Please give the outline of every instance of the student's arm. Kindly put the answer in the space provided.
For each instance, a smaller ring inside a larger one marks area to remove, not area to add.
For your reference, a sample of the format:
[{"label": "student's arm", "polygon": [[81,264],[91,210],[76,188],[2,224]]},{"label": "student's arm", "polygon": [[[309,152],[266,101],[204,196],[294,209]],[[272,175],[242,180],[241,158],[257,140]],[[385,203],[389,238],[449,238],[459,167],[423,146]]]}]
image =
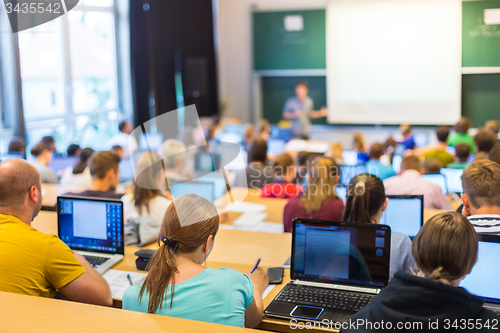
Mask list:
[{"label": "student's arm", "polygon": [[104,278],[92,268],[82,255],[75,253],[75,256],[83,267],[87,271],[58,290],[70,300],[84,303],[107,306],[112,306],[113,303],[110,290],[108,285]]},{"label": "student's arm", "polygon": [[250,306],[246,309],[245,314],[245,327],[249,328],[253,328],[257,326],[260,322],[263,316],[263,302],[262,295],[264,290],[267,286],[269,282],[267,271],[259,267],[252,273],[248,272],[245,274],[252,280],[253,286],[254,296]]}]

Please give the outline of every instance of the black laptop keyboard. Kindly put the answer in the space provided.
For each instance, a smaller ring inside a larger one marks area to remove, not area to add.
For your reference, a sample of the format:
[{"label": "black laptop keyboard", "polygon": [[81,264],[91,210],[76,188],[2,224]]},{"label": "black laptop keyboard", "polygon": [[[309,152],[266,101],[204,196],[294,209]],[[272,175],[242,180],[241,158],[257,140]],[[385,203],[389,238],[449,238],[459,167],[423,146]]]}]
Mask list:
[{"label": "black laptop keyboard", "polygon": [[276,301],[298,304],[304,305],[317,306],[339,310],[356,312],[370,302],[374,296],[340,291],[337,290],[292,284],[287,284],[283,289],[276,299]]},{"label": "black laptop keyboard", "polygon": [[86,255],[84,255],[84,257],[89,263],[94,268],[102,264],[108,260],[110,258],[92,256]]}]

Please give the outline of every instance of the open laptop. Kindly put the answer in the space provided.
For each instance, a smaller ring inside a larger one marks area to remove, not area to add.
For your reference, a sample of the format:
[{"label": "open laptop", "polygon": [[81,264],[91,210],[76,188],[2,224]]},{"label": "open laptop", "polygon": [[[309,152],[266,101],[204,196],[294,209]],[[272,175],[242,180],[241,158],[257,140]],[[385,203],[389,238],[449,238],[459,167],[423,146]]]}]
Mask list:
[{"label": "open laptop", "polygon": [[446,195],[448,192],[447,188],[446,179],[444,175],[440,174],[431,174],[427,175],[422,175],[421,178],[434,184],[439,186],[444,194]]},{"label": "open laptop", "polygon": [[491,234],[479,234],[480,241],[479,244],[478,259],[470,274],[465,279],[461,281],[460,286],[466,289],[471,293],[485,298],[484,307],[496,312],[500,312],[500,268],[497,267],[498,258],[500,258],[500,236]]},{"label": "open laptop", "polygon": [[131,181],[134,177],[134,172],[131,158],[124,158],[120,161],[119,166],[119,180],[122,182]]},{"label": "open laptop", "polygon": [[215,187],[214,183],[210,182],[197,182],[199,181],[179,182],[173,181],[169,184],[171,194],[174,198],[178,198],[181,196],[188,194],[196,194],[206,199],[211,202],[214,202],[215,196]]},{"label": "open laptop", "polygon": [[387,285],[389,278],[389,265],[391,228],[386,225],[363,223],[354,223],[299,219],[294,219],[292,233],[291,280],[268,306],[264,312],[267,316],[280,318],[313,321],[321,322],[323,320],[338,322],[345,322],[354,314],[365,305]]},{"label": "open laptop", "polygon": [[54,157],[51,161],[49,165],[57,175],[61,175],[64,170],[69,167],[73,167],[76,163],[78,158],[74,157]]},{"label": "open laptop", "polygon": [[64,242],[73,250],[83,255],[92,266],[101,274],[120,261],[124,256],[124,238],[123,201],[99,198],[68,197],[63,196],[57,198],[58,230],[58,236]]},{"label": "open laptop", "polygon": [[357,165],[358,163],[358,154],[356,151],[352,150],[344,150],[342,153],[342,157],[344,160],[345,165]]},{"label": "open laptop", "polygon": [[197,178],[196,181],[201,182],[213,183],[214,185],[214,194],[215,198],[219,198],[223,196],[226,192],[228,187],[225,178],[221,176],[204,176]]},{"label": "open laptop", "polygon": [[213,172],[220,169],[220,164],[221,156],[216,153],[209,153],[197,152],[194,156],[194,167],[196,172],[200,172],[201,174],[205,174]]},{"label": "open laptop", "polygon": [[365,172],[365,167],[361,165],[355,166],[347,165],[344,165],[340,166],[340,184],[345,186],[349,185],[350,180],[357,175]]},{"label": "open laptop", "polygon": [[286,141],[282,139],[275,139],[271,138],[267,140],[268,149],[268,153],[274,156],[277,156],[285,151],[285,149]]},{"label": "open laptop", "polygon": [[441,174],[445,176],[446,180],[447,188],[450,193],[463,193],[462,182],[461,177],[463,173],[463,169],[442,168],[441,170]]},{"label": "open laptop", "polygon": [[416,236],[424,222],[424,208],[423,195],[388,195],[389,201],[386,209],[384,212],[380,221],[381,224],[389,225],[392,231],[404,234],[412,238]]}]

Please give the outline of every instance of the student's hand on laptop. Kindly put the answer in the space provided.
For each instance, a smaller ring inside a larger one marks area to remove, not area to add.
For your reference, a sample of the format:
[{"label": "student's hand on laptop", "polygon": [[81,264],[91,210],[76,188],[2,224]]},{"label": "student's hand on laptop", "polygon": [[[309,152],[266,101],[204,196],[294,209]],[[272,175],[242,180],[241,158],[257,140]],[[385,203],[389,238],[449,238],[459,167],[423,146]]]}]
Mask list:
[{"label": "student's hand on laptop", "polygon": [[250,271],[245,274],[251,279],[254,286],[259,288],[257,289],[261,291],[262,293],[269,283],[269,280],[267,270],[263,269],[261,267],[257,267],[253,273],[250,272]]}]

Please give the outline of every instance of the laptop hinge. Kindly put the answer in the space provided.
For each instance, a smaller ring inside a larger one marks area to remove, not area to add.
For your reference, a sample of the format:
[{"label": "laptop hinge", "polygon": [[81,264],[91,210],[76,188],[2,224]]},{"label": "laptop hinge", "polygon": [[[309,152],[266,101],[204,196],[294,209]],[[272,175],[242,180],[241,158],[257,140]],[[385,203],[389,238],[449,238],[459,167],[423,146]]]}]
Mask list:
[{"label": "laptop hinge", "polygon": [[381,289],[379,288],[371,288],[361,287],[342,285],[334,284],[322,283],[305,281],[299,280],[295,280],[294,283],[295,284],[307,286],[317,287],[324,288],[335,289],[354,292],[358,292],[376,294],[380,293]]}]

